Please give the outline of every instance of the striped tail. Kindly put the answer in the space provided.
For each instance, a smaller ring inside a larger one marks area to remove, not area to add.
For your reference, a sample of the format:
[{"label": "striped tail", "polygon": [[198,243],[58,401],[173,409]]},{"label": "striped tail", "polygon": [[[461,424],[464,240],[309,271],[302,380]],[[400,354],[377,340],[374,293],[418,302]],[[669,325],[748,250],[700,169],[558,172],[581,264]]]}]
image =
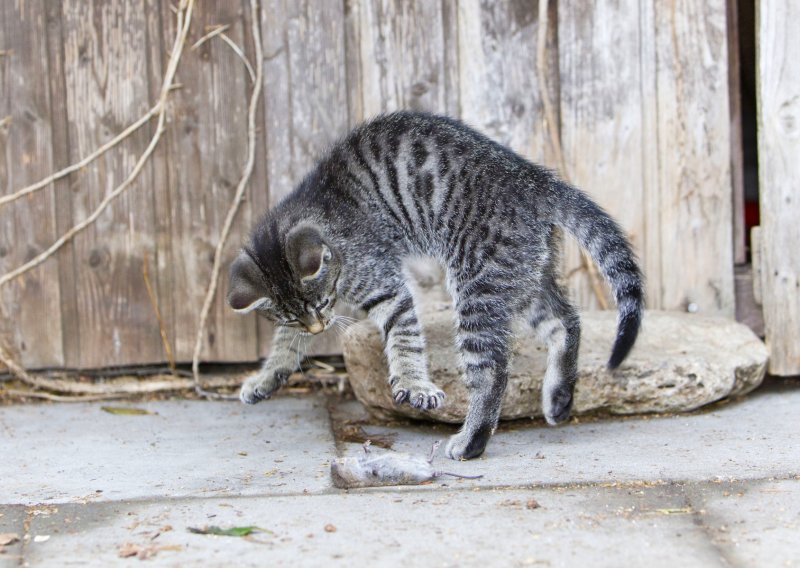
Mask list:
[{"label": "striped tail", "polygon": [[550,187],[549,203],[554,204],[552,221],[572,234],[597,264],[601,272],[612,288],[618,308],[618,325],[616,338],[608,364],[609,369],[617,368],[626,357],[636,341],[644,310],[644,294],[643,277],[631,245],[619,226],[605,211],[580,190],[560,180],[554,180]]}]

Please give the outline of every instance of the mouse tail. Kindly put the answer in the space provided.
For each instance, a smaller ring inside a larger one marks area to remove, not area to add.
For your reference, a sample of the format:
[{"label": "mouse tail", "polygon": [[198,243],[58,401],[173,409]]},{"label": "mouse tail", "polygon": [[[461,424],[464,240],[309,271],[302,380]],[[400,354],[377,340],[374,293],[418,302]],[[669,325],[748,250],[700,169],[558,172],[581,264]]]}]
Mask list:
[{"label": "mouse tail", "polygon": [[483,475],[472,475],[474,476],[458,474],[450,472],[437,472],[436,475],[439,476],[444,475],[451,476],[456,478],[465,479],[479,479],[483,477]]}]

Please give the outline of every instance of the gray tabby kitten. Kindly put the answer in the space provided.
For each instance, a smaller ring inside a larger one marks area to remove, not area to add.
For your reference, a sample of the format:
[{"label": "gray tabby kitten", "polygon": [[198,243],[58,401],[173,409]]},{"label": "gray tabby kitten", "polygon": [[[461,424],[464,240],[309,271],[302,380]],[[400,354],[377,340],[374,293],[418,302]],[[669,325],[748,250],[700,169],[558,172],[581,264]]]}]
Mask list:
[{"label": "gray tabby kitten", "polygon": [[445,454],[455,460],[480,456],[496,426],[508,377],[512,319],[524,317],[548,346],[548,363],[542,394],[544,416],[551,425],[569,418],[576,379],[580,319],[557,282],[559,255],[557,226],[566,228],[589,253],[613,288],[619,311],[619,328],[608,366],[613,369],[621,363],[635,342],[643,311],[643,278],[630,246],[617,224],[582,192],[558,179],[555,175],[453,119],[415,112],[396,112],[361,125],[332,147],[296,189],[260,220],[247,244],[231,267],[228,301],[233,309],[244,314],[254,310],[278,324],[271,355],[259,373],[246,381],[239,396],[249,405],[270,397],[299,366],[297,333],[318,334],[335,323],[334,306],[338,300],[360,307],[382,329],[389,366],[388,385],[397,404],[407,403],[425,411],[441,406],[445,395],[428,377],[425,343],[403,266],[404,258],[428,254],[444,264],[457,318],[457,344],[470,397],[469,409],[462,429],[449,440]]}]

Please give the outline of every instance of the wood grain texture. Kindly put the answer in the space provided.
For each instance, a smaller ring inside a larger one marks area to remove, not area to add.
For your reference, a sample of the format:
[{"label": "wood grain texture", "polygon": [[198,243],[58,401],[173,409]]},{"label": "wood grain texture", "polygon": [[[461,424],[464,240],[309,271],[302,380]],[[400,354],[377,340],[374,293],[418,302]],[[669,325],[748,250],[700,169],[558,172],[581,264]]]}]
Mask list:
[{"label": "wood grain texture", "polygon": [[734,316],[731,178],[730,167],[730,117],[728,101],[728,83],[725,0],[677,0],[673,2],[654,2],[656,69],[658,168],[658,227],[661,243],[660,298],[655,300],[665,309],[684,309],[693,305],[699,312]]},{"label": "wood grain texture", "polygon": [[800,271],[800,157],[800,45],[797,34],[800,27],[800,6],[792,0],[761,0],[758,9],[757,43],[759,172],[761,244],[761,280],[766,339],[770,352],[769,372],[778,375],[795,375],[800,374]]},{"label": "wood grain texture", "polygon": [[476,0],[462,0],[458,3],[457,20],[458,42],[459,88],[461,116],[466,122],[530,159],[540,162],[555,164],[548,156],[548,147],[536,74],[537,2],[533,1],[487,3]]},{"label": "wood grain texture", "polygon": [[[172,120],[166,133],[169,155],[167,167],[168,185],[158,190],[168,193],[160,199],[169,207],[159,215],[169,215],[170,248],[168,253],[159,258],[159,271],[171,271],[172,323],[176,358],[182,362],[191,358],[201,307],[212,269],[214,251],[246,157],[247,102],[251,86],[245,67],[229,46],[216,37],[204,43],[195,50],[186,49],[177,75],[182,88],[173,94],[169,110]],[[254,360],[258,352],[258,334],[255,320],[237,316],[226,306],[224,285],[219,291],[209,315],[201,361]],[[226,33],[235,43],[245,46],[244,16],[243,3],[235,0],[197,3],[187,44],[192,45],[213,26],[228,25]],[[243,205],[225,251],[225,265],[232,261],[252,221],[252,200],[248,198]],[[175,31],[175,19],[165,3],[161,8],[164,38],[173,38]],[[253,177],[250,188],[264,187],[264,178]]]},{"label": "wood grain texture", "polygon": [[[162,352],[157,328],[142,280],[142,257],[153,252],[153,233],[154,215],[148,165],[141,176],[91,227],[74,238],[77,309],[77,322],[72,322],[81,338],[80,352],[76,358],[80,367],[97,367],[160,360]],[[87,2],[74,0],[62,3],[65,92],[69,125],[69,158],[72,162],[87,154],[147,111],[149,82],[146,52],[146,15],[144,1],[98,0]],[[98,206],[104,195],[122,182],[148,144],[147,131],[137,132],[89,166],[73,180],[72,207],[73,223],[85,218]]]},{"label": "wood grain texture", "polygon": [[[567,166],[571,180],[589,194],[619,222],[630,238],[637,253],[645,263],[650,255],[660,257],[659,242],[648,243],[645,228],[646,215],[644,203],[652,178],[646,170],[655,166],[655,156],[646,155],[646,139],[651,136],[643,119],[643,69],[639,61],[643,54],[642,43],[649,41],[640,31],[640,2],[636,0],[585,2],[578,0],[560,0],[558,15],[558,31],[560,74],[560,99],[562,142]],[[586,271],[581,269],[582,259],[575,241],[569,238],[565,256],[565,264],[571,296],[583,307],[595,309],[599,307]]]},{"label": "wood grain texture", "polygon": [[[704,312],[733,314],[730,148],[719,143],[730,139],[725,2],[601,2],[590,3],[565,1],[559,3],[559,37],[562,137],[572,178],[620,222],[641,258],[647,279],[647,305],[659,309],[686,309],[692,304]],[[570,282],[572,292],[582,306],[597,307],[585,273],[575,270],[581,263],[574,246],[569,246],[566,270],[576,275]]]},{"label": "wood grain texture", "polygon": [[410,109],[446,113],[453,104],[449,99],[447,69],[458,69],[456,60],[446,60],[454,55],[452,48],[448,53],[445,40],[445,22],[452,27],[454,20],[445,20],[444,4],[440,2],[407,2],[396,0],[362,0],[356,9],[350,8],[347,13],[355,22],[356,36],[347,48],[355,52],[346,60],[358,66],[359,85],[353,96],[360,96],[359,113],[350,117],[352,123],[356,123],[380,113],[400,109]]},{"label": "wood grain texture", "polygon": [[[728,28],[726,6],[733,0],[551,1],[547,42],[548,88],[560,111],[559,123],[571,176],[622,223],[643,259],[650,307],[682,310],[694,303],[701,311],[734,314],[731,167],[736,108],[729,106]],[[544,126],[536,61],[538,0],[491,2],[479,0],[262,0],[260,22],[264,44],[264,95],[253,178],[225,253],[229,262],[259,215],[293,189],[324,149],[356,123],[381,111],[416,107],[457,116],[529,158],[554,168],[557,163]],[[215,37],[196,50],[186,49],[176,79],[182,86],[170,96],[168,131],[138,180],[93,226],[40,267],[2,292],[12,312],[2,323],[26,366],[98,367],[164,361],[156,319],[143,283],[142,260],[149,258],[151,279],[178,362],[190,359],[200,306],[209,278],[214,247],[245,158],[246,103],[252,85],[241,61],[225,43]],[[176,20],[168,3],[151,0],[32,0],[0,3],[0,48],[14,51],[0,60],[0,119],[11,113],[12,124],[0,127],[0,192],[10,192],[76,160],[125,127],[155,102]],[[89,213],[130,168],[154,132],[151,123],[89,167],[0,212],[0,272],[17,265]],[[764,86],[762,121],[769,133],[771,196],[784,196],[793,162],[780,156],[794,154],[796,105],[785,82],[795,76],[774,65]],[[266,321],[232,314],[225,304],[225,276],[209,321],[203,361],[249,361],[268,353],[272,328]],[[253,59],[249,3],[242,0],[198,1],[188,46],[216,25],[230,25],[226,33]],[[581,306],[595,305],[588,283],[578,274],[571,289]],[[334,334],[315,346],[317,354],[340,351]],[[770,36],[770,57],[797,57]],[[762,0],[785,14],[793,13],[786,0]],[[780,274],[795,275],[777,258],[771,259]],[[572,247],[566,269],[574,268],[578,257]],[[773,246],[788,246],[775,228]],[[768,286],[788,292],[777,279]],[[786,214],[775,204],[773,215]]]},{"label": "wood grain texture", "polygon": [[[148,182],[152,190],[154,213],[153,239],[154,247],[153,255],[147,257],[150,279],[158,308],[161,313],[166,337],[174,358],[175,354],[175,310],[176,304],[173,300],[174,272],[172,249],[172,234],[173,226],[171,210],[169,166],[171,162],[170,141],[165,134],[150,159],[150,170],[151,176]],[[151,78],[149,84],[148,105],[155,104],[159,96],[168,53],[174,36],[165,36],[167,32],[161,16],[175,17],[171,14],[164,14],[158,9],[156,0],[148,0],[146,15],[147,59],[148,74]],[[146,128],[149,137],[155,134],[156,122],[152,121]],[[163,347],[158,361],[167,361],[167,355]],[[153,306],[149,306],[148,314],[155,320],[155,312]]]},{"label": "wood grain texture", "polygon": [[[52,143],[54,123],[64,119],[52,113],[49,84],[48,43],[39,40],[48,34],[44,2],[2,2],[0,6],[0,50],[7,52],[0,60],[0,119],[10,118],[0,129],[0,193],[10,193],[47,175],[54,166]],[[59,263],[53,262],[38,267],[5,287],[0,294],[0,301],[5,302],[7,313],[2,315],[9,320],[0,325],[6,343],[25,365],[60,366],[64,364]],[[0,274],[16,267],[41,252],[56,238],[56,226],[54,189],[52,185],[18,202],[10,204],[0,211]]]},{"label": "wood grain texture", "polygon": [[[318,156],[334,141],[346,133],[349,123],[345,57],[345,2],[331,2],[324,0],[265,0],[262,4],[262,33],[265,53],[264,78],[267,96],[265,117],[267,174],[270,204],[274,205],[299,183],[315,162]],[[340,350],[335,334],[326,334],[315,343],[314,351],[321,353]],[[262,340],[260,348],[265,355],[271,346]],[[261,324],[262,336],[266,334],[265,325]]]}]

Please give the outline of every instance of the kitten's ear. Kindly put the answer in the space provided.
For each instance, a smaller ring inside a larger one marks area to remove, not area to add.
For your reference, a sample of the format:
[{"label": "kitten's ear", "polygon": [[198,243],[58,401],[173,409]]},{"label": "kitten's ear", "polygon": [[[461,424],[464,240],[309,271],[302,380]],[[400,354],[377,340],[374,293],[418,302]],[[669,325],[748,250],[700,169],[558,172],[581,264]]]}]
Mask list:
[{"label": "kitten's ear", "polygon": [[230,306],[238,313],[247,313],[265,306],[271,301],[265,296],[261,279],[260,269],[245,250],[241,252],[231,266],[230,273],[229,289],[227,299]]},{"label": "kitten's ear", "polygon": [[318,277],[333,256],[321,233],[316,227],[309,225],[303,225],[292,229],[287,237],[286,246],[287,258],[296,274],[304,281],[312,280]]}]

